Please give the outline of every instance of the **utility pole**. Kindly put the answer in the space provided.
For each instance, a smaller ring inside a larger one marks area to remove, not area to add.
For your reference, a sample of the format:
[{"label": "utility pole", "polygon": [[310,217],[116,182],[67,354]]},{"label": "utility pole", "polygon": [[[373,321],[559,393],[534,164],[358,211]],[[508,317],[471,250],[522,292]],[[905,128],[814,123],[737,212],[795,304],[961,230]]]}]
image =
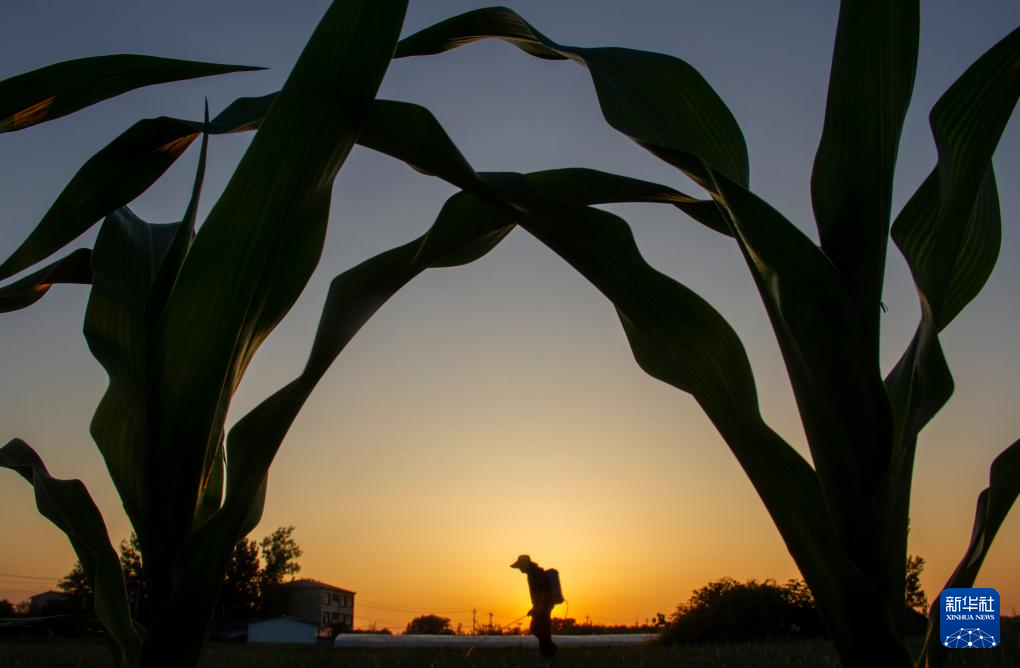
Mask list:
[{"label": "utility pole", "polygon": [[476,624],[476,616],[477,610],[476,608],[472,608],[472,633],[476,633],[477,629]]},{"label": "utility pole", "polygon": [[489,615],[489,633],[493,633],[493,614],[490,610]]}]

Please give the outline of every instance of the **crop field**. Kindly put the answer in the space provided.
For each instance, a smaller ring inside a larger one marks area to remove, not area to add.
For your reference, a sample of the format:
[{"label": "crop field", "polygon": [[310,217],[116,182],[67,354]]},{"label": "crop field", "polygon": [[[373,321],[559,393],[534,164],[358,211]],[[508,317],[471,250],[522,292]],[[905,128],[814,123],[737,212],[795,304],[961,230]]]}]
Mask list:
[{"label": "crop field", "polygon": [[[260,646],[208,644],[203,655],[201,668],[224,668],[242,666],[253,668],[338,668],[349,667],[516,668],[541,667],[551,665],[535,652],[518,648],[455,649],[445,648],[394,648],[362,649],[353,648]],[[615,648],[568,647],[561,650],[552,664],[558,667],[650,668],[672,666],[711,668],[719,666],[828,668],[840,665],[831,644],[823,641],[776,642],[765,643],[740,643],[692,646],[650,646]],[[10,640],[0,640],[0,668],[113,668],[107,648],[102,642],[59,640]],[[971,652],[962,650],[951,654],[948,666],[1006,668],[1020,665],[1020,638],[1012,636],[1000,648]]]}]

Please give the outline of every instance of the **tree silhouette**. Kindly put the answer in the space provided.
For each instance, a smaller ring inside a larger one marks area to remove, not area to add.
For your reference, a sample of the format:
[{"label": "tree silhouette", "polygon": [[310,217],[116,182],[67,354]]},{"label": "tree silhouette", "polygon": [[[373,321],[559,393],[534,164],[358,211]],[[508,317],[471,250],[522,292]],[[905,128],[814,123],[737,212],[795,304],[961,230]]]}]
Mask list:
[{"label": "tree silhouette", "polygon": [[220,593],[220,616],[226,619],[241,619],[254,616],[261,606],[260,583],[261,572],[257,540],[243,539],[236,544],[227,569],[223,586]]},{"label": "tree silhouette", "polygon": [[416,617],[408,623],[404,633],[409,634],[440,635],[453,635],[454,632],[450,625],[451,621],[449,618],[441,617],[437,615],[430,614]]},{"label": "tree silhouette", "polygon": [[296,527],[292,526],[280,527],[267,537],[263,538],[260,544],[264,563],[261,579],[264,592],[265,586],[282,583],[287,576],[292,576],[301,570],[296,560],[302,555],[302,551],[291,535]]},{"label": "tree silhouette", "polygon": [[91,583],[80,561],[76,561],[70,572],[56,586],[65,594],[67,607],[72,610],[79,611],[90,610],[94,604],[94,591]]},{"label": "tree silhouette", "polygon": [[905,592],[906,598],[905,602],[907,607],[923,613],[927,611],[928,605],[928,599],[920,584],[920,577],[925,565],[925,561],[922,557],[914,555],[908,555],[906,569],[906,573]]},{"label": "tree silhouette", "polygon": [[120,562],[133,618],[137,620],[147,620],[149,616],[146,586],[142,566],[142,558],[138,538],[133,531],[129,538],[120,542]]}]

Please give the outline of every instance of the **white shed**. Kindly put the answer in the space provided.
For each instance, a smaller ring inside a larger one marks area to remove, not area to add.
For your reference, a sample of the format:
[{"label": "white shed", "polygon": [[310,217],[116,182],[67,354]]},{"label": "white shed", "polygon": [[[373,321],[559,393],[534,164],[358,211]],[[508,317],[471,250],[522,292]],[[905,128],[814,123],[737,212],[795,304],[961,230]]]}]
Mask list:
[{"label": "white shed", "polygon": [[295,619],[284,617],[278,617],[250,623],[248,627],[248,643],[312,644],[316,643],[319,629],[318,625]]}]

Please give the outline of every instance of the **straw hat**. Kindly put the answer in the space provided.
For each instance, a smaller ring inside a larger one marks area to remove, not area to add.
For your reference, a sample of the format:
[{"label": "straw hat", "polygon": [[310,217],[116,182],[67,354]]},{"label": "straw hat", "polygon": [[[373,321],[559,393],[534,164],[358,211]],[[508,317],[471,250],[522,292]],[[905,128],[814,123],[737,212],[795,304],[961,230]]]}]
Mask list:
[{"label": "straw hat", "polygon": [[521,554],[514,563],[509,566],[512,568],[516,568],[522,571],[526,571],[533,563],[529,555]]}]

